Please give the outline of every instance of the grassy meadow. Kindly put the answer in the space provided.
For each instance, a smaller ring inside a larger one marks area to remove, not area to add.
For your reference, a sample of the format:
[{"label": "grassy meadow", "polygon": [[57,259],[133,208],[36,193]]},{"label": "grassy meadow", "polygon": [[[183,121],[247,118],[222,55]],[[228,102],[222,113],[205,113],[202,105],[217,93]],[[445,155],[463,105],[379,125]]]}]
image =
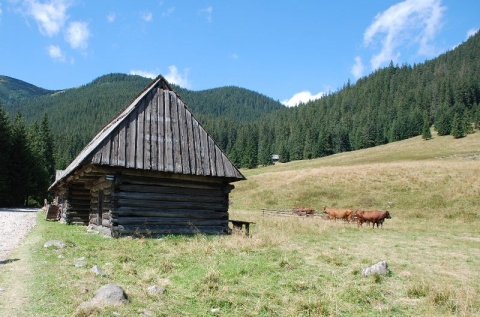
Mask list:
[{"label": "grassy meadow", "polygon": [[[301,161],[242,171],[248,180],[236,183],[231,195],[230,218],[255,222],[248,238],[239,235],[148,238],[130,238],[110,239],[86,232],[85,227],[70,226],[44,221],[42,212],[38,216],[38,223],[23,245],[10,255],[17,260],[4,264],[0,276],[0,285],[15,282],[17,299],[13,299],[11,292],[0,293],[3,308],[12,316],[109,316],[480,316],[480,132],[455,141],[451,136],[437,137],[425,142],[419,137],[378,147],[307,161]],[[314,207],[319,213],[324,205],[332,207],[389,210],[393,218],[386,220],[382,229],[326,220],[320,216],[308,217],[262,214],[262,210],[289,210],[296,206]],[[78,304],[91,299],[98,288],[106,283],[117,283],[124,288],[129,297],[129,303],[121,306],[77,310]],[[382,260],[388,261],[390,272],[387,276],[361,276],[361,270]],[[64,240],[68,247],[59,250],[43,248],[44,242],[52,239]],[[148,295],[147,288],[153,285],[166,286],[162,295]],[[98,277],[89,271],[94,264],[100,266],[106,274]],[[76,268],[74,262],[84,256],[88,265]]]}]

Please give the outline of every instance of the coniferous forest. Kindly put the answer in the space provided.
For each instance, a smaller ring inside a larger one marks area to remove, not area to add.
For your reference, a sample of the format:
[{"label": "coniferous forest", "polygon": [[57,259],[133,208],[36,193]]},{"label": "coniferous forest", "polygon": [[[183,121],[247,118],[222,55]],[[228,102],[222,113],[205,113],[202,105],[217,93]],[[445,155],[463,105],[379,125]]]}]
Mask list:
[{"label": "coniferous forest", "polygon": [[[348,82],[337,91],[328,93],[324,98],[288,109],[277,101],[258,93],[238,87],[225,87],[199,91],[192,91],[173,86],[197,119],[213,137],[237,167],[248,168],[272,164],[272,154],[278,154],[281,162],[316,158],[342,152],[371,147],[420,135],[427,140],[431,138],[430,129],[433,125],[439,135],[450,135],[454,138],[462,138],[480,128],[480,32],[466,42],[432,60],[416,65],[390,65],[358,80],[354,85]],[[63,169],[71,162],[102,126],[106,124],[138,94],[151,80],[142,77],[122,74],[108,74],[83,86],[59,91],[49,91],[6,76],[0,76],[0,207],[42,202],[56,169]]]}]

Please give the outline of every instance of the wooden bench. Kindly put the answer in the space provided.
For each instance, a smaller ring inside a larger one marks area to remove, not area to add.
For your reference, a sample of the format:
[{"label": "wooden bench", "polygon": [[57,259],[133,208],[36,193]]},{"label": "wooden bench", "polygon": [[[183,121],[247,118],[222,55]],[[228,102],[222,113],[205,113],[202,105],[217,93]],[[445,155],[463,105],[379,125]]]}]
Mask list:
[{"label": "wooden bench", "polygon": [[233,227],[232,230],[235,233],[245,232],[245,236],[249,236],[249,230],[250,224],[255,224],[254,222],[235,220],[229,220],[229,222],[231,222]]}]

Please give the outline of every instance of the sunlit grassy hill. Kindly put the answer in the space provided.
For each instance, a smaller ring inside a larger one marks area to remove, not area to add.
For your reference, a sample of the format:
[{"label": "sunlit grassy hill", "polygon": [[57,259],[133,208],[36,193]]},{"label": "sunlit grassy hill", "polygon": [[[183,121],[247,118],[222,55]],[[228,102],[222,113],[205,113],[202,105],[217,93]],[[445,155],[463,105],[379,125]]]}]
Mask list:
[{"label": "sunlit grassy hill", "polygon": [[438,136],[434,133],[434,138],[426,141],[418,137],[377,147],[357,151],[343,153],[313,160],[299,161],[242,171],[248,180],[236,183],[231,195],[233,210],[249,210],[274,209],[288,210],[295,206],[308,206],[320,211],[324,205],[360,209],[389,209],[395,216],[404,217],[413,214],[417,217],[424,217],[429,213],[451,218],[468,218],[480,215],[478,200],[480,193],[480,133],[477,132],[461,139],[455,139],[451,136]]}]

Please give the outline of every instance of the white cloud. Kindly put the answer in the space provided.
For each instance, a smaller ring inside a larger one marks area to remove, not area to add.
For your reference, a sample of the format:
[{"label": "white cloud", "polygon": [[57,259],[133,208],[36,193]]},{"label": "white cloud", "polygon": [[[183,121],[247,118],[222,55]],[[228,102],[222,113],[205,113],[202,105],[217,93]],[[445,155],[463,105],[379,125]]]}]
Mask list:
[{"label": "white cloud", "polygon": [[281,103],[288,107],[293,107],[298,105],[301,103],[306,103],[306,102],[318,99],[324,96],[326,94],[322,92],[314,95],[309,91],[303,91],[293,95],[290,99],[281,101]]},{"label": "white cloud", "polygon": [[153,19],[153,14],[150,12],[143,12],[141,16],[143,20],[147,22],[151,22]]},{"label": "white cloud", "polygon": [[167,68],[169,68],[169,72],[168,74],[164,76],[167,81],[174,84],[178,85],[184,88],[190,88],[191,86],[190,82],[188,80],[188,69],[184,70],[183,74],[180,73],[175,65],[172,65]]},{"label": "white cloud", "polygon": [[[192,86],[188,80],[188,69],[184,70],[183,74],[180,73],[175,65],[168,66],[169,72],[163,77],[170,83],[175,84],[180,86],[184,88],[189,88]],[[138,70],[131,70],[130,73],[132,75],[138,75],[144,77],[153,79],[157,77],[159,73],[150,71]]]},{"label": "white cloud", "polygon": [[364,69],[364,65],[363,64],[360,56],[356,56],[354,60],[355,60],[355,64],[352,67],[351,72],[355,78],[356,79],[360,78],[363,74]]},{"label": "white cloud", "polygon": [[24,2],[26,9],[25,14],[34,18],[38,24],[40,32],[44,35],[51,37],[59,33],[61,30],[67,18],[68,18],[66,12],[70,5],[69,1],[63,0],[52,0],[41,3],[36,0],[28,0]]},{"label": "white cloud", "polygon": [[199,12],[200,14],[205,16],[208,22],[212,22],[213,18],[213,8],[214,7],[210,6],[209,7],[202,9]]},{"label": "white cloud", "polygon": [[107,20],[109,23],[113,23],[114,22],[116,18],[116,14],[113,12],[109,13],[107,16]]},{"label": "white cloud", "polygon": [[54,60],[58,61],[63,62],[67,59],[59,46],[51,45],[47,47],[47,49],[48,55]]},{"label": "white cloud", "polygon": [[171,7],[169,8],[165,11],[161,13],[162,18],[163,17],[170,16],[172,13],[173,15],[173,13],[175,9],[175,7]]},{"label": "white cloud", "polygon": [[390,7],[384,12],[377,14],[373,22],[367,29],[364,34],[364,42],[366,46],[370,45],[379,38],[381,43],[381,48],[380,52],[372,57],[371,62],[372,69],[376,69],[383,65],[396,60],[401,55],[397,48],[404,44],[410,45],[414,44],[418,45],[418,55],[431,56],[435,54],[434,48],[430,43],[442,25],[442,19],[445,9],[442,5],[440,0],[406,0]]},{"label": "white cloud", "polygon": [[474,36],[478,31],[479,33],[479,29],[477,27],[476,29],[472,29],[468,30],[467,35],[467,39],[471,37],[472,36]]},{"label": "white cloud", "polygon": [[140,70],[131,70],[130,73],[132,75],[138,75],[147,78],[153,79],[157,77],[159,75],[157,74],[152,72]]},{"label": "white cloud", "polygon": [[230,53],[229,56],[230,58],[235,60],[239,59],[239,55],[235,53]]},{"label": "white cloud", "polygon": [[1,2],[0,5],[0,18],[3,12],[1,6]]},{"label": "white cloud", "polygon": [[90,36],[90,33],[88,28],[88,24],[85,22],[71,22],[65,33],[65,40],[69,43],[72,48],[77,49],[86,49],[88,46],[88,40]]}]

